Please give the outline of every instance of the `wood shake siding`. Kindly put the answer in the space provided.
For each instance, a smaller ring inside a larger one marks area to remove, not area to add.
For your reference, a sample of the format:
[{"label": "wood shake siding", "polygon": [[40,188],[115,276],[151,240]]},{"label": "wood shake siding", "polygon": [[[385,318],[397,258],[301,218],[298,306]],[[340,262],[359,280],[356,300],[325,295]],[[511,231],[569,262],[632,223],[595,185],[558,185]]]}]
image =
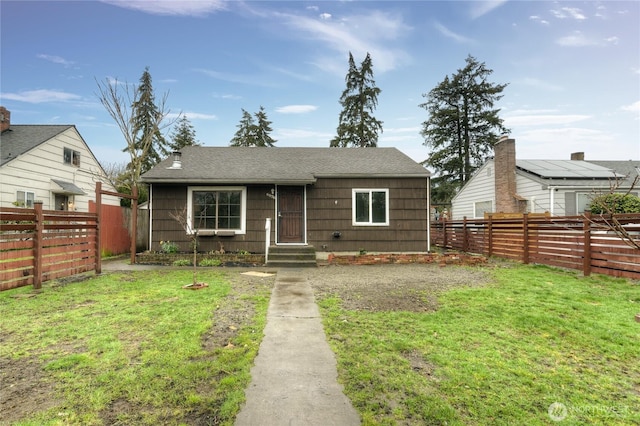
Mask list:
[{"label": "wood shake siding", "polygon": [[[423,252],[427,250],[427,178],[355,179],[332,178],[319,178],[315,184],[306,186],[306,242],[317,250],[333,252],[365,250],[369,252]],[[245,250],[255,253],[264,253],[265,235],[265,218],[273,218],[271,239],[274,243],[276,222],[275,200],[265,195],[270,192],[274,185],[247,185],[246,234],[228,237],[220,236],[200,236],[198,252],[218,251],[220,241],[227,252]],[[153,234],[151,250],[160,250],[160,240],[177,243],[181,251],[190,251],[190,238],[175,219],[171,218],[172,213],[181,212],[187,201],[187,185],[153,184],[152,189],[153,214],[152,219]],[[353,188],[364,189],[389,189],[389,226],[353,226],[352,221],[352,192]],[[340,238],[332,237],[335,231],[340,232]]]},{"label": "wood shake siding", "polygon": [[[207,252],[220,249],[220,243],[222,243],[226,252],[245,250],[255,253],[263,253],[265,240],[265,221],[267,217],[274,217],[274,200],[269,198],[265,195],[273,186],[263,185],[247,186],[246,234],[231,236],[198,236],[198,252]],[[153,189],[153,209],[152,226],[153,230],[151,250],[160,250],[160,241],[170,241],[176,243],[181,251],[191,251],[191,240],[179,223],[171,217],[172,213],[181,212],[187,201],[187,185],[166,185],[154,184]]]},{"label": "wood shake siding", "polygon": [[[365,250],[371,252],[427,251],[427,179],[415,178],[398,179],[318,179],[317,183],[307,189],[307,235],[309,244],[314,245],[318,251],[329,251],[333,252]],[[352,222],[352,192],[354,188],[389,189],[389,226],[354,226]],[[340,238],[333,238],[334,232],[340,232]]]}]

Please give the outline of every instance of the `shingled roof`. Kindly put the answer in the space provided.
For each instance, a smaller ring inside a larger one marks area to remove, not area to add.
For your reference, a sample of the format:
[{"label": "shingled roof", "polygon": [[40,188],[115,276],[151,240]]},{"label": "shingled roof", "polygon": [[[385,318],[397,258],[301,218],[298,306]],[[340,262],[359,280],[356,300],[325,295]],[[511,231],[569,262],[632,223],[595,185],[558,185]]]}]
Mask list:
[{"label": "shingled roof", "polygon": [[0,136],[0,166],[1,166],[47,141],[59,134],[74,126],[72,125],[11,125],[10,129],[3,132]]},{"label": "shingled roof", "polygon": [[212,147],[192,146],[181,149],[181,168],[172,168],[173,157],[167,158],[141,177],[143,181],[149,183],[189,183],[230,184],[273,183],[282,184],[312,184],[319,178],[392,177],[415,177],[426,178],[431,175],[425,168],[395,148],[324,148]]}]

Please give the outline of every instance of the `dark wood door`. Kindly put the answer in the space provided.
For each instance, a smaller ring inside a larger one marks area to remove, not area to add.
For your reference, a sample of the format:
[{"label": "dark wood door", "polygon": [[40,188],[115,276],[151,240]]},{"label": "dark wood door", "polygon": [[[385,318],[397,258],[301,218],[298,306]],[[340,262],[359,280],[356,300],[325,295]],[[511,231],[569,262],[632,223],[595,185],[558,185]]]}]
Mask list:
[{"label": "dark wood door", "polygon": [[304,187],[278,187],[278,243],[304,243]]}]

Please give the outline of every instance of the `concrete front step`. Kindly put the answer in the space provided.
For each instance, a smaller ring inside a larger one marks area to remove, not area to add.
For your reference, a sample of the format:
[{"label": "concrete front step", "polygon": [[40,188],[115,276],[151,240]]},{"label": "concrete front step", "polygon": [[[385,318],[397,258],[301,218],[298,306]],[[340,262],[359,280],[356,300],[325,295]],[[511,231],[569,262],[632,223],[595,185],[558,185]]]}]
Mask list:
[{"label": "concrete front step", "polygon": [[311,246],[270,246],[267,265],[271,266],[288,267],[313,267],[317,266],[315,248]]}]

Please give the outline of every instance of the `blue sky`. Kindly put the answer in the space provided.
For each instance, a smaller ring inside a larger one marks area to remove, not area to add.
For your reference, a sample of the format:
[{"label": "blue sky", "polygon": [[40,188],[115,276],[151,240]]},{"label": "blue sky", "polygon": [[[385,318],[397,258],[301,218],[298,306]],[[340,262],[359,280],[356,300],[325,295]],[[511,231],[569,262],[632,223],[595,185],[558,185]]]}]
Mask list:
[{"label": "blue sky", "polygon": [[167,106],[173,114],[184,113],[195,128],[197,139],[206,146],[227,146],[241,118],[241,108],[253,113],[263,105],[272,124],[276,146],[327,147],[336,130],[350,51],[358,64],[370,53],[377,86],[382,90],[375,116],[384,123],[378,146],[398,148],[418,162],[430,155],[419,132],[427,112],[418,106],[428,92],[447,76],[462,68],[469,53],[494,71],[489,80],[495,83],[509,83],[498,106],[515,142],[518,159],[569,159],[572,152],[584,151],[586,160],[640,160],[640,1],[585,1],[314,1],[0,1],[1,27],[0,103],[11,111],[13,124],[74,124],[102,164],[128,162],[124,139],[98,100],[97,81],[116,78],[121,82],[136,83],[148,65],[157,99],[168,92]]}]

